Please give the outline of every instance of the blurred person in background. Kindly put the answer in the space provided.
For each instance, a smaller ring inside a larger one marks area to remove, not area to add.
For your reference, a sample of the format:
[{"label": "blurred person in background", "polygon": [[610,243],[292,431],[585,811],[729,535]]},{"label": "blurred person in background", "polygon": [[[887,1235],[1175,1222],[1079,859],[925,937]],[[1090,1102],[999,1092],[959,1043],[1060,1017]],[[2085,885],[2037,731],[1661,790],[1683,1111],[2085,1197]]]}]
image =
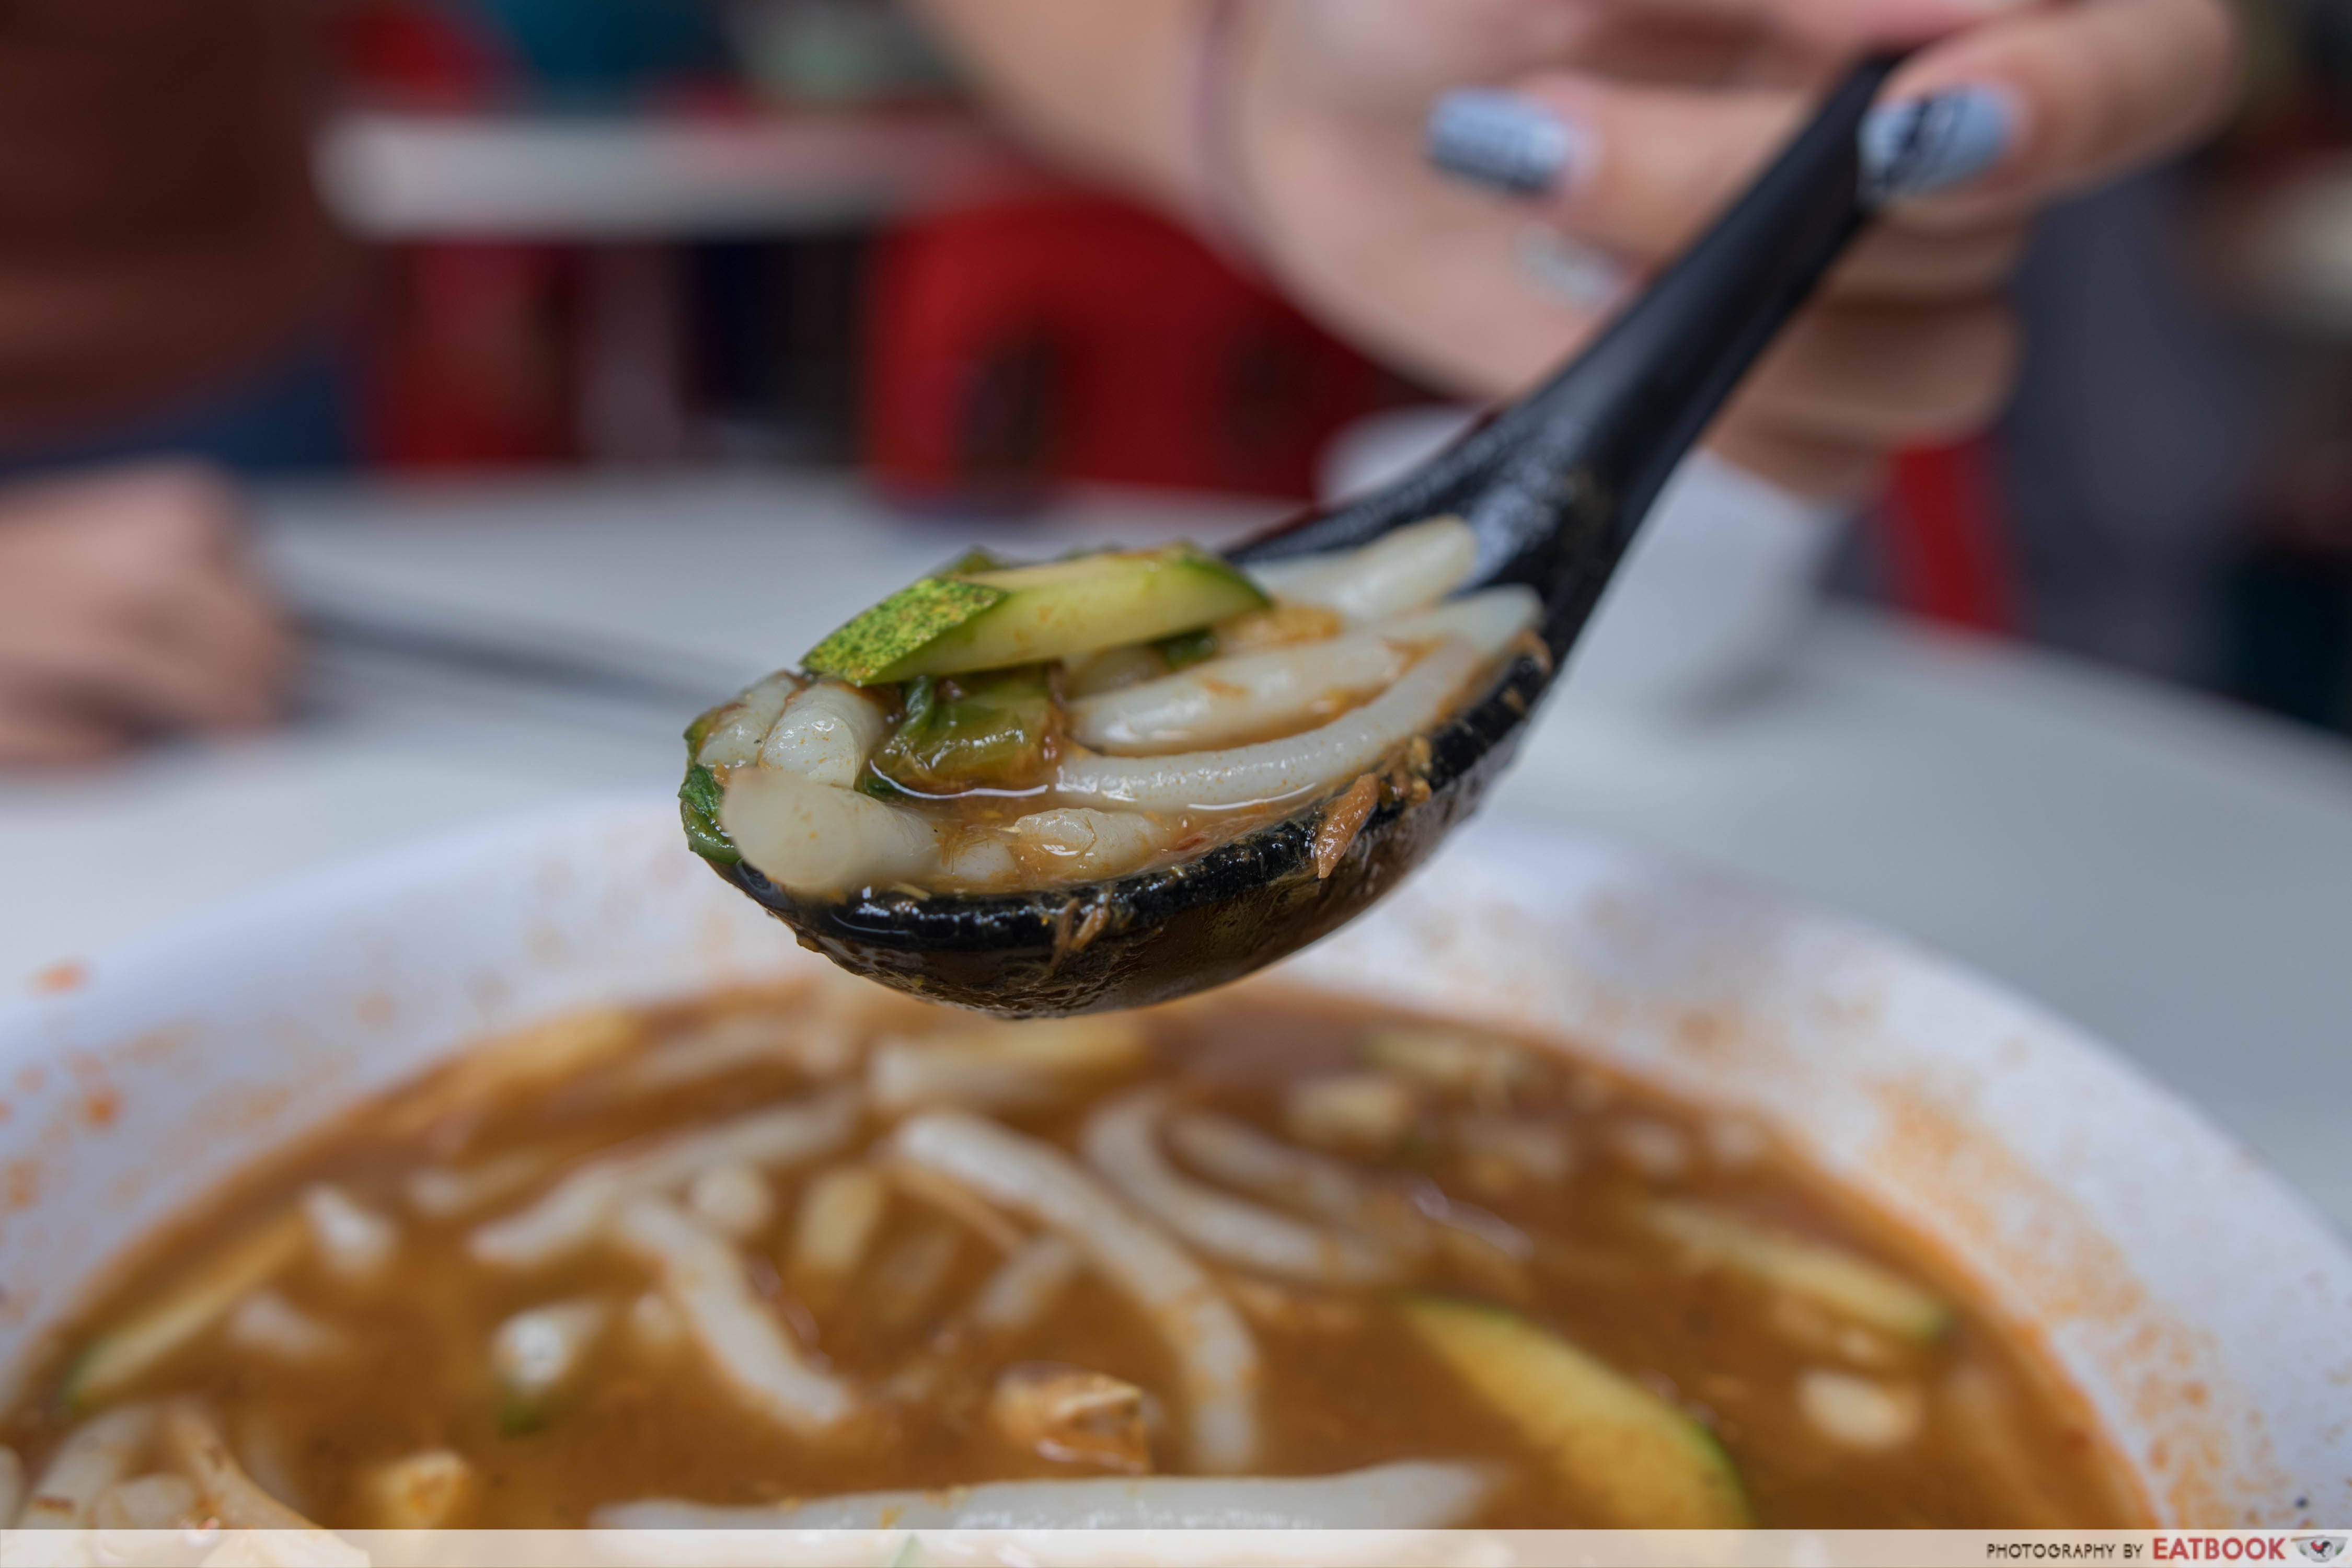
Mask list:
[{"label": "blurred person in background", "polygon": [[1340,331],[1435,384],[1482,401],[1507,396],[1549,369],[1593,330],[1632,281],[1675,256],[1801,121],[1831,75],[1864,48],[1934,41],[1902,68],[1864,139],[1916,140],[1895,205],[1764,360],[1713,431],[1713,448],[1748,469],[1803,493],[1856,498],[1870,489],[1891,448],[1972,432],[1990,421],[2008,390],[2019,351],[2003,294],[2036,209],[2180,148],[2214,127],[2236,88],[2234,23],[2220,0],[923,0],[923,6],[1010,118],[1048,153],[1205,223]]},{"label": "blurred person in background", "polygon": [[0,763],[61,763],[100,758],[155,731],[251,728],[278,713],[289,666],[287,629],[242,546],[238,500],[217,464],[250,469],[324,465],[343,455],[336,382],[322,334],[338,270],[339,245],[310,186],[302,0],[19,0],[0,10]]},{"label": "blurred person in background", "polygon": [[[1902,202],[1760,367],[1713,434],[1717,452],[1799,493],[1845,498],[1866,490],[1891,449],[1979,427],[2005,395],[2017,350],[2001,292],[2038,206],[2187,143],[2227,106],[2233,79],[2234,32],[2220,0],[929,0],[921,8],[1004,114],[1049,153],[1192,219],[1351,340],[1432,383],[1480,400],[1508,395],[1570,353],[1644,271],[1681,247],[1796,123],[1838,65],[1868,46],[1937,40],[1907,65],[1871,132],[1902,171]],[[37,0],[0,15],[0,116],[16,116],[0,163],[0,442],[21,453],[16,473],[148,451],[222,453],[317,368],[304,348],[333,283],[335,248],[308,188],[297,0]],[[286,639],[236,548],[228,493],[190,470],[98,482],[49,479],[0,495],[0,760],[92,756],[151,729],[257,723],[274,710]]]}]

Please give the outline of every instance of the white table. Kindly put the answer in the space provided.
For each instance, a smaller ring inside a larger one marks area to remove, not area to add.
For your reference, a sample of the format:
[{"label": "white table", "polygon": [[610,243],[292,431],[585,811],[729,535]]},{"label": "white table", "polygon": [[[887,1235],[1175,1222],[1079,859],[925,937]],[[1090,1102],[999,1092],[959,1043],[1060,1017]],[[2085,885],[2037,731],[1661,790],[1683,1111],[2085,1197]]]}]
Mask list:
[{"label": "white table", "polygon": [[[1681,721],[1602,710],[1567,693],[1545,716],[1499,796],[1507,808],[1564,816],[1874,920],[1990,972],[2111,1039],[2285,1171],[2344,1226],[2352,1220],[2352,750],[2180,696],[2021,652],[1955,642],[1847,610],[1828,613],[1772,687],[1738,710]],[[324,859],[542,798],[618,787],[668,792],[679,768],[677,708],[423,673],[394,659],[338,655],[322,662],[299,725],[237,746],[179,746],[93,778],[0,781],[0,987]],[[908,523],[840,482],[727,477],[283,494],[270,504],[273,557],[311,598],[397,604],[459,625],[494,621],[562,637],[625,636],[745,674],[795,655],[840,616],[989,531],[965,522]],[[1044,540],[1223,535],[1265,519],[1268,508],[1106,497],[1056,515]]]},{"label": "white table", "polygon": [[434,114],[350,110],[331,119],[318,138],[313,162],[320,190],[336,216],[354,232],[374,240],[501,239],[614,242],[823,232],[1004,194],[1035,176],[971,118],[950,110],[741,115]]}]

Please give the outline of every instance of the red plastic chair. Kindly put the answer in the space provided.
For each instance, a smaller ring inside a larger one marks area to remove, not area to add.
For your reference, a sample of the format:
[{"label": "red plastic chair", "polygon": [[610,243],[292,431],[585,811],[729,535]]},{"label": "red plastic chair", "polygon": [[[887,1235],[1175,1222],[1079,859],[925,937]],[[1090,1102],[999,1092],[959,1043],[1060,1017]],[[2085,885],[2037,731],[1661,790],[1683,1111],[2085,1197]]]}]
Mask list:
[{"label": "red plastic chair", "polygon": [[1983,633],[2012,634],[2019,629],[2018,592],[2007,541],[1996,450],[1989,437],[1978,437],[1956,444],[1900,453],[1895,462],[1888,490],[1872,518],[1873,540],[1882,562],[1886,596],[1895,606],[1938,624]]},{"label": "red plastic chair", "polygon": [[1307,497],[1317,455],[1332,433],[1363,414],[1399,402],[1403,384],[1315,327],[1268,289],[1242,276],[1185,231],[1148,212],[1092,195],[1058,193],[950,213],[908,223],[882,239],[870,279],[864,430],[866,462],[887,489],[909,500],[1022,501],[1066,479]]}]

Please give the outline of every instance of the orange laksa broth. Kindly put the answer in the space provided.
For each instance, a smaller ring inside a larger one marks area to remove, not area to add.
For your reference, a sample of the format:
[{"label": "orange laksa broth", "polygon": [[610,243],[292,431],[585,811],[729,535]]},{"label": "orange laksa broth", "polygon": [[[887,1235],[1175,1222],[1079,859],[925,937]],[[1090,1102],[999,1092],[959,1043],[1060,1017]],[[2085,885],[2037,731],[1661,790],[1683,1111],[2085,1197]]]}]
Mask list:
[{"label": "orange laksa broth", "polygon": [[1688,1108],[1541,1045],[1258,986],[1155,1012],[1023,1025],[944,1012],[831,978],[677,1006],[581,1014],[488,1046],[344,1119],[144,1247],[25,1379],[0,1431],[26,1482],[16,1523],[442,1525],[952,1523],[986,1503],[992,1521],[1438,1526],[2129,1526],[2144,1512],[2071,1392],[1951,1274],[1744,1122]]}]

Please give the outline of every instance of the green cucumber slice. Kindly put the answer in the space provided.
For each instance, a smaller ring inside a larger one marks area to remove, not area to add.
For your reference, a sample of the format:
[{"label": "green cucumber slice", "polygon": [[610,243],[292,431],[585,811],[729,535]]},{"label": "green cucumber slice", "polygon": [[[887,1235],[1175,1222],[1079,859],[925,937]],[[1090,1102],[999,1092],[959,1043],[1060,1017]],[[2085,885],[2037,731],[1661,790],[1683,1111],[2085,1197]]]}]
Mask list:
[{"label": "green cucumber slice", "polygon": [[956,678],[918,677],[906,684],[903,719],[872,761],[874,770],[891,784],[918,795],[956,794],[977,788],[1025,789],[1044,782],[1052,770],[1055,710],[1044,665],[1031,665],[1010,670],[976,672]]},{"label": "green cucumber slice", "polygon": [[1043,564],[923,578],[854,619],[812,649],[803,661],[806,670],[864,686],[1065,659],[1111,647],[1154,640],[1267,605],[1267,596],[1234,566],[1187,543],[1155,550],[1105,552]]},{"label": "green cucumber slice", "polygon": [[249,1294],[293,1262],[308,1246],[307,1224],[299,1209],[282,1213],[215,1255],[171,1292],[94,1340],[73,1366],[62,1393],[67,1409],[77,1414],[93,1409],[203,1334]]},{"label": "green cucumber slice", "polygon": [[692,851],[709,861],[728,866],[739,862],[741,857],[718,820],[723,791],[711,769],[698,763],[691,763],[677,794],[682,824]]},{"label": "green cucumber slice", "polygon": [[953,631],[962,627],[1010,597],[1006,591],[961,578],[925,577],[894,594],[831,634],[803,658],[803,669],[810,674],[827,675],[861,686],[891,683],[921,673],[945,673],[939,669],[915,668],[917,657]]},{"label": "green cucumber slice", "polygon": [[1153,645],[1164,660],[1169,670],[1173,671],[1216,658],[1220,643],[1213,629],[1206,626],[1160,638]]},{"label": "green cucumber slice", "polygon": [[1728,1457],[1707,1428],[1578,1347],[1504,1309],[1442,1297],[1412,1296],[1400,1305],[1412,1333],[1501,1415],[1550,1457],[1565,1489],[1592,1510],[1595,1525],[1618,1528],[1737,1528],[1752,1522],[1744,1489]]}]

